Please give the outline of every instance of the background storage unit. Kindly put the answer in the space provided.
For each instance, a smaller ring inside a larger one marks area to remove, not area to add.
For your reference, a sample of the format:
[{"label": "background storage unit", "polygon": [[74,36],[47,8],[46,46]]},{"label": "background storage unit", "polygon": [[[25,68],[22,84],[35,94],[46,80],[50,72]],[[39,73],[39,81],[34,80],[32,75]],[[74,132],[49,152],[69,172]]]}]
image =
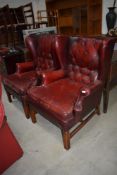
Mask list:
[{"label": "background storage unit", "polygon": [[72,35],[100,35],[101,33],[102,23],[101,25],[102,17],[102,0],[66,0],[58,0],[60,1],[54,0],[46,0],[46,4],[47,10],[56,10],[57,12],[57,25],[58,33],[60,33]]}]

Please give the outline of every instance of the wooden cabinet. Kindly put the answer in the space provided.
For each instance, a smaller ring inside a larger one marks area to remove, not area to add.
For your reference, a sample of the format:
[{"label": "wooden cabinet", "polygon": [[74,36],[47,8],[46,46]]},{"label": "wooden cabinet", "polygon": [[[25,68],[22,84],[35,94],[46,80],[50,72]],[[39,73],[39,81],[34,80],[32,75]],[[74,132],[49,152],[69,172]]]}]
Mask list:
[{"label": "wooden cabinet", "polygon": [[60,1],[54,0],[46,0],[47,11],[48,10],[56,10],[57,12],[57,25],[58,33],[77,35],[99,35],[101,34],[101,30],[102,12],[102,0],[66,0],[58,0]]},{"label": "wooden cabinet", "polygon": [[0,74],[12,74],[16,72],[16,63],[26,62],[25,61],[24,54],[21,50],[17,49],[14,50],[13,48],[13,50],[9,48],[8,47],[6,52],[2,52],[2,49],[0,49]]},{"label": "wooden cabinet", "polygon": [[88,0],[88,22],[87,20],[88,24],[88,34],[90,35],[95,34],[93,35],[101,34],[102,22],[102,0]]}]

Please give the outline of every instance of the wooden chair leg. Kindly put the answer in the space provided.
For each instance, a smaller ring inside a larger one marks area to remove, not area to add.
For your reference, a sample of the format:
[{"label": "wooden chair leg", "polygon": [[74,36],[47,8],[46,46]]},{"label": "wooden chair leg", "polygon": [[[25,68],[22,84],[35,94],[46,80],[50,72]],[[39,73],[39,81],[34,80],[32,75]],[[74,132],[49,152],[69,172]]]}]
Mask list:
[{"label": "wooden chair leg", "polygon": [[63,131],[62,129],[62,134],[64,147],[67,151],[68,150],[70,149],[70,135],[69,131]]},{"label": "wooden chair leg", "polygon": [[[6,47],[8,47],[8,44],[9,44],[8,33],[7,31],[5,32],[5,45],[6,45]],[[7,30],[7,29],[6,29]]]},{"label": "wooden chair leg", "polygon": [[28,120],[30,118],[29,107],[29,105],[24,101],[26,100],[22,100],[23,109],[26,117]]},{"label": "wooden chair leg", "polygon": [[103,91],[103,112],[106,113],[107,113],[108,106],[109,96],[109,88],[105,89]]},{"label": "wooden chair leg", "polygon": [[7,90],[6,92],[8,99],[8,100],[11,104],[12,100],[11,95]]},{"label": "wooden chair leg", "polygon": [[32,122],[35,123],[37,122],[36,118],[35,114],[36,116],[36,112],[30,108],[30,114]]},{"label": "wooden chair leg", "polygon": [[96,110],[97,115],[100,115],[100,106],[98,106],[97,105]]}]

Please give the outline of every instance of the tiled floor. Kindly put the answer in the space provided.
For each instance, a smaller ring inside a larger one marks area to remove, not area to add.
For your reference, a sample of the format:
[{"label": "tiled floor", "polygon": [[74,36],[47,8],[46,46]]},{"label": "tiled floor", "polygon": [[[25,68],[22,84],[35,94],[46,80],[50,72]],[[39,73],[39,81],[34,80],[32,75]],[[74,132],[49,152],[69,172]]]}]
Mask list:
[{"label": "tiled floor", "polygon": [[15,98],[13,104],[9,103],[6,98],[6,94],[3,92],[3,99],[5,107],[6,114],[8,118],[8,122],[17,139],[24,150],[24,156],[15,163],[7,170],[2,174],[5,175],[66,175],[117,175],[117,87],[115,87],[110,94],[109,108],[107,114],[103,114],[103,113],[99,116],[95,115],[89,122],[79,133],[75,135],[71,141],[71,149],[68,151],[64,150],[62,140],[61,133],[59,129],[39,115],[37,115],[38,121],[36,124],[32,124],[30,118],[28,121],[24,116],[21,104]]}]

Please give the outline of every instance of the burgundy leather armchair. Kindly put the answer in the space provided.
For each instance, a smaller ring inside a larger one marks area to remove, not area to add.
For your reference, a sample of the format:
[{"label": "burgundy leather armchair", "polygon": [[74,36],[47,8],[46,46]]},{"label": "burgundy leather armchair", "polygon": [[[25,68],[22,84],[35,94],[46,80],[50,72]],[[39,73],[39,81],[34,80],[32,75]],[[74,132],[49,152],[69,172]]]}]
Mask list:
[{"label": "burgundy leather armchair", "polygon": [[32,86],[36,85],[37,83],[37,73],[38,75],[38,84],[41,84],[41,79],[39,79],[39,74],[44,71],[46,71],[55,70],[60,68],[60,64],[56,54],[55,51],[55,35],[45,34],[41,35],[35,35],[29,36],[27,37],[25,42],[28,49],[30,53],[32,60],[32,62],[18,63],[17,64],[17,70],[14,74],[3,77],[3,82],[8,98],[9,102],[12,102],[12,95],[18,97],[16,98],[20,99],[23,105],[24,111],[27,118],[29,118],[28,106],[26,102],[25,97],[27,90]]},{"label": "burgundy leather armchair", "polygon": [[1,174],[10,166],[23,155],[23,151],[19,144],[18,143],[10,128],[8,124],[5,116],[4,107],[1,100],[2,91],[1,86],[1,76],[0,78],[0,174]]},{"label": "burgundy leather armchair", "polygon": [[[106,69],[107,63],[108,65],[109,60],[105,60],[111,55],[114,44],[114,40],[110,38],[85,38],[77,37],[73,38],[73,37],[69,38],[66,46],[63,51],[61,37],[63,41],[64,38],[60,36],[56,36],[57,46],[57,51],[63,54],[63,57],[59,57],[64,64],[64,67],[61,69],[56,71],[46,72],[42,73],[43,86],[35,86],[31,88],[27,91],[27,101],[29,105],[30,111],[30,115],[33,122],[36,122],[36,113],[38,112],[44,116],[48,120],[56,125],[61,128],[63,140],[65,150],[70,148],[70,138],[72,138],[76,132],[80,130],[92,117],[95,113],[100,114],[100,110],[99,108],[102,92],[104,87],[107,74]],[[73,128],[77,123],[78,125],[74,130]]]}]

